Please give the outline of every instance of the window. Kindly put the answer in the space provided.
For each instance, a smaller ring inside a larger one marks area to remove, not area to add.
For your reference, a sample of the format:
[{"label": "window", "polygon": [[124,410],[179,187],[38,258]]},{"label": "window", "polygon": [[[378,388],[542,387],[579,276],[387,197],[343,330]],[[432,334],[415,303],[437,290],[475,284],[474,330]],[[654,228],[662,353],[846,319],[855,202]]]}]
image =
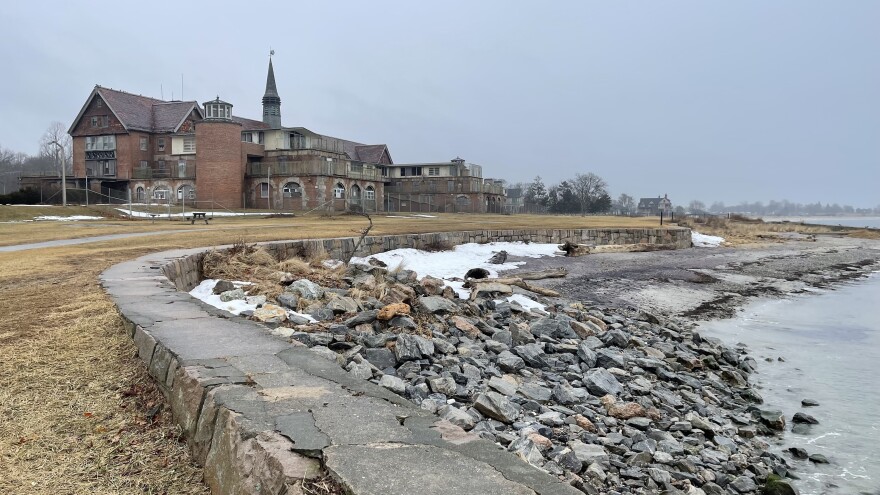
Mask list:
[{"label": "window", "polygon": [[253,133],[251,132],[243,132],[242,135],[242,142],[246,142],[251,143],[253,142]]},{"label": "window", "polygon": [[99,166],[102,171],[103,176],[116,176],[116,169],[115,171],[116,165],[115,160],[105,160],[103,161],[99,161]]},{"label": "window", "polygon": [[291,182],[284,185],[283,190],[283,197],[288,198],[298,198],[302,196],[302,190],[300,184],[295,182]]},{"label": "window", "polygon": [[411,167],[411,175],[415,176],[418,175],[422,175],[422,167]]},{"label": "window", "polygon": [[148,168],[148,161],[144,160],[141,160],[139,163],[139,167],[142,169],[144,169]]},{"label": "window", "polygon": [[428,170],[428,175],[431,176],[439,176],[440,174],[439,169],[440,171],[439,167],[429,167]]},{"label": "window", "polygon": [[101,108],[103,107],[103,103],[102,99],[98,98],[96,100],[96,106],[97,108]]},{"label": "window", "polygon": [[361,190],[359,186],[355,185],[354,184],[351,188],[351,198],[354,199],[359,199],[361,195]]},{"label": "window", "polygon": [[143,202],[145,199],[145,188],[140,186],[136,188],[136,201],[139,202]]},{"label": "window", "polygon": [[365,190],[364,195],[365,199],[368,200],[375,200],[375,190],[372,186],[368,186]]},{"label": "window", "polygon": [[90,120],[91,127],[98,128],[108,127],[108,116],[92,116]]},{"label": "window", "polygon": [[158,160],[157,163],[157,168],[160,169],[164,170],[166,168],[166,164],[165,160]]},{"label": "window", "polygon": [[263,198],[268,198],[269,196],[269,183],[260,183],[260,197]]},{"label": "window", "polygon": [[115,150],[115,135],[106,135],[104,136],[94,136],[86,137],[86,151]]},{"label": "window", "polygon": [[195,153],[196,149],[196,144],[194,136],[187,136],[189,137],[184,137],[183,142],[183,153]]},{"label": "window", "polygon": [[177,200],[195,200],[195,188],[189,185],[181,185],[177,190]]},{"label": "window", "polygon": [[258,143],[260,144],[264,144],[264,132],[260,131],[259,133],[258,131]]},{"label": "window", "polygon": [[383,177],[387,177],[388,175],[388,171],[387,167],[380,167],[381,176]]},{"label": "window", "polygon": [[454,192],[455,190],[455,185],[454,181],[450,180],[448,180],[447,183],[447,192]]},{"label": "window", "polygon": [[345,188],[343,184],[339,183],[337,183],[334,189],[334,198],[337,199],[344,199],[345,197]]},{"label": "window", "polygon": [[165,150],[165,139],[164,137],[160,137],[158,138],[157,139],[157,150],[161,152]]},{"label": "window", "polygon": [[140,137],[140,150],[143,151],[147,151],[148,149],[148,138],[144,137]]},{"label": "window", "polygon": [[168,199],[169,195],[169,191],[165,186],[161,186],[154,189],[153,194],[153,199],[160,200],[164,200]]}]

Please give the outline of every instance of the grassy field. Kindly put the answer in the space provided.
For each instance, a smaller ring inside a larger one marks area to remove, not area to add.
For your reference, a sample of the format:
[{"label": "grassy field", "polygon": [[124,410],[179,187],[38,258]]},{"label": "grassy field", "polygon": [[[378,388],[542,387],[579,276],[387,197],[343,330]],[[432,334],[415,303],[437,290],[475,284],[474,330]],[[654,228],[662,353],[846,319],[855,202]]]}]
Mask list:
[{"label": "grassy field", "polygon": [[[175,232],[118,240],[0,254],[0,379],[0,493],[31,494],[199,494],[207,492],[198,467],[192,463],[170,420],[167,406],[135,354],[134,346],[122,330],[121,318],[96,281],[99,273],[111,265],[149,252],[177,248],[221,245],[241,240],[248,242],[283,239],[346,236],[365,226],[367,220],[356,216],[306,217],[286,218],[219,218],[210,225],[163,221],[105,221],[0,224],[0,238],[4,245],[117,233],[171,230]],[[375,218],[373,234],[381,234],[495,228],[654,227],[657,219],[479,215],[442,215],[436,218]],[[50,215],[88,214],[75,207],[68,212],[44,211],[36,207],[6,207],[0,207],[5,219]]]}]

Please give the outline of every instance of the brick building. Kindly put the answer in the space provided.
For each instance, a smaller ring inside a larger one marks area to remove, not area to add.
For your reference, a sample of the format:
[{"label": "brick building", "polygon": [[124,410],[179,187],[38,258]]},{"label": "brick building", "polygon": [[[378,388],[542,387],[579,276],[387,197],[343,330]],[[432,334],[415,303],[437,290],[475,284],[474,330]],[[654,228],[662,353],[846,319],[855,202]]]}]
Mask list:
[{"label": "brick building", "polygon": [[385,144],[370,145],[319,134],[302,127],[284,127],[281,123],[281,103],[270,58],[261,121],[237,117],[232,112],[233,105],[218,98],[201,104],[195,101],[166,101],[97,86],[93,89],[69,130],[73,140],[73,176],[77,185],[116,200],[140,202],[192,204],[200,208],[230,208],[253,207],[287,210],[324,209],[342,211],[350,208],[374,211],[382,208],[385,183],[379,167],[394,164]]},{"label": "brick building", "polygon": [[456,212],[479,213],[502,213],[504,209],[504,189],[501,181],[482,178],[482,166],[469,163],[458,157],[448,162],[399,164],[384,164],[380,167],[382,175],[387,181],[384,200],[386,211],[405,212]]}]

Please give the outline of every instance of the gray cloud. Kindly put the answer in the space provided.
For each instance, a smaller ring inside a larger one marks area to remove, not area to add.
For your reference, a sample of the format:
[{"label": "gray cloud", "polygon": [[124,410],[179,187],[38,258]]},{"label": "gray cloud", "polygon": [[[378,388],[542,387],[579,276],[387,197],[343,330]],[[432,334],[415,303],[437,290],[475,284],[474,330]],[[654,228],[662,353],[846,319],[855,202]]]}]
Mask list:
[{"label": "gray cloud", "polygon": [[279,2],[275,4],[231,2],[20,2],[4,6],[0,53],[6,72],[0,83],[0,146],[33,153],[49,121],[70,122],[95,84],[157,97],[179,98],[183,73],[183,98],[205,101],[218,95],[235,105],[236,114],[259,119],[269,46],[276,50],[275,65],[284,123],[365,142],[387,142],[396,162],[448,160],[457,155],[484,166],[486,175],[519,182],[539,174],[549,183],[589,170],[607,178],[613,193],[627,192],[637,197],[667,193],[675,200],[726,201],[788,199],[801,202],[830,201],[871,207],[880,204],[880,61],[875,52],[880,43],[880,4],[871,1],[823,2],[793,0],[768,3],[755,0],[739,2],[484,2]]}]

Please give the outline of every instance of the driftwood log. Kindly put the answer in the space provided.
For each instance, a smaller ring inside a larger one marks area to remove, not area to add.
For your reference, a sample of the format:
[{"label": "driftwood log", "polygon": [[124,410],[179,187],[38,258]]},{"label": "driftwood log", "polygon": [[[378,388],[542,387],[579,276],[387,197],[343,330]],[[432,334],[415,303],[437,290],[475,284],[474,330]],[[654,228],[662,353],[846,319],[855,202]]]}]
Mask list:
[{"label": "driftwood log", "polygon": [[518,278],[524,280],[538,280],[552,278],[562,278],[567,276],[567,269],[563,268],[556,269],[551,269],[542,271],[528,272],[511,273],[510,277]]},{"label": "driftwood log", "polygon": [[498,278],[494,279],[471,280],[468,285],[475,290],[471,293],[479,292],[478,287],[482,284],[487,283],[501,284],[519,287],[525,290],[549,297],[559,297],[560,295],[557,291],[532,285],[520,278]]},{"label": "driftwood log", "polygon": [[577,257],[591,254],[612,253],[645,252],[668,250],[676,249],[674,245],[658,244],[634,244],[612,245],[605,245],[599,246],[580,244],[576,244],[569,242],[558,246],[560,250],[564,251],[568,257]]}]

